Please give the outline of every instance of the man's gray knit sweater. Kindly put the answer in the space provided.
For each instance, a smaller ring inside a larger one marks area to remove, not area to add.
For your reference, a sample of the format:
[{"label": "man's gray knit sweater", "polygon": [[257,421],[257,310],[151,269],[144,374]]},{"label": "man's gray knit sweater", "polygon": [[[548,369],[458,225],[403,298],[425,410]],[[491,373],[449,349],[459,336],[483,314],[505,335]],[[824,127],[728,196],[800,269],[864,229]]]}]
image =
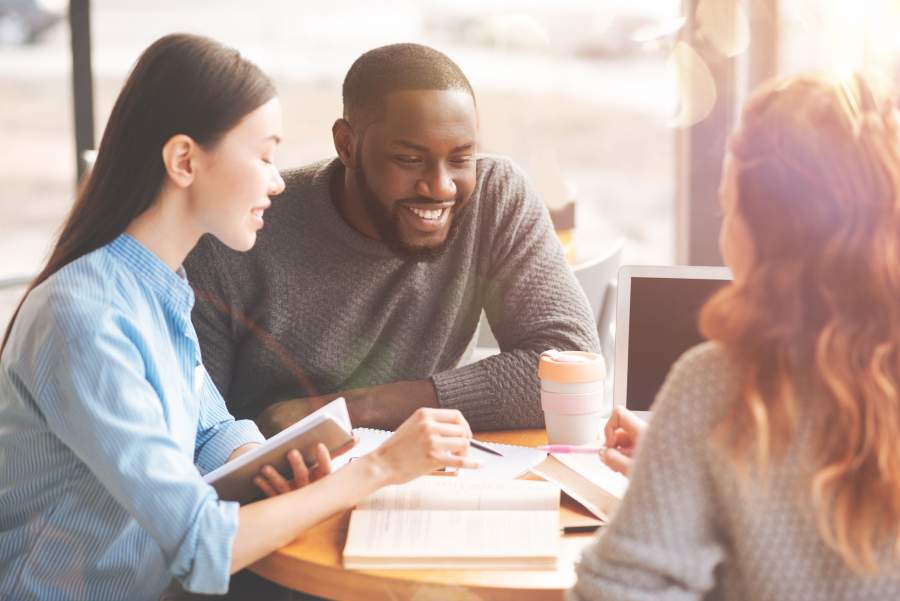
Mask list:
[{"label": "man's gray knit sweater", "polygon": [[[549,348],[598,351],[595,325],[585,296],[566,263],[544,206],[522,174],[506,160],[482,157],[477,160],[477,182],[470,204],[454,217],[459,222],[444,251],[434,262],[417,262],[395,256],[384,243],[364,237],[343,220],[331,200],[330,187],[334,177],[343,177],[343,165],[336,159],[285,172],[286,192],[274,199],[254,250],[246,253],[233,252],[210,236],[205,237],[184,264],[197,296],[193,318],[207,368],[236,418],[254,418],[273,402],[399,381],[432,378],[440,406],[460,409],[475,429],[540,427],[543,423],[536,372],[539,353]],[[466,366],[456,367],[475,332],[483,307],[503,353]]]},{"label": "man's gray knit sweater", "polygon": [[[629,489],[612,522],[585,551],[577,569],[578,581],[567,597],[571,601],[900,601],[900,563],[881,555],[883,571],[878,576],[853,573],[837,553],[829,547],[818,532],[811,494],[811,479],[818,466],[814,433],[830,426],[812,398],[806,397],[797,414],[797,427],[785,457],[771,463],[765,477],[743,478],[736,469],[730,453],[714,442],[714,431],[739,399],[738,371],[722,346],[707,342],[689,351],[674,365],[654,403],[651,422],[640,443]],[[892,548],[897,539],[886,538],[885,547]]]}]

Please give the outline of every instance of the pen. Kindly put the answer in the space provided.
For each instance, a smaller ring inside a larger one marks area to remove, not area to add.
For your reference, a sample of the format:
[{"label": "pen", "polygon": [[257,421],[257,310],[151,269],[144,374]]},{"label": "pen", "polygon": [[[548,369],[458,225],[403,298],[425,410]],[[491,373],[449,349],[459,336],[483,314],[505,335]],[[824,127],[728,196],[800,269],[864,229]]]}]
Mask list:
[{"label": "pen", "polygon": [[602,527],[605,524],[599,523],[598,524],[582,525],[566,526],[562,528],[564,534],[577,533],[588,533],[593,532]]},{"label": "pen", "polygon": [[537,447],[538,449],[550,453],[573,454],[597,454],[606,449],[606,446],[589,446],[567,445],[555,444],[557,445],[542,445]]},{"label": "pen", "polygon": [[470,445],[473,447],[488,453],[496,455],[502,457],[503,455],[498,451],[483,443],[473,440],[470,440]]}]

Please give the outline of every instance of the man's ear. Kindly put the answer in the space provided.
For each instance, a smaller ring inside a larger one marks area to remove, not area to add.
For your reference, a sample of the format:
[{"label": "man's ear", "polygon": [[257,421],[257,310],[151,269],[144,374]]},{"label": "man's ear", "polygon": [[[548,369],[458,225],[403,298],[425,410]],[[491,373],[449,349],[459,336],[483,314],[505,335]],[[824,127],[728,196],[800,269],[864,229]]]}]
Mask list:
[{"label": "man's ear", "polygon": [[352,169],[356,167],[354,163],[356,154],[356,137],[350,122],[343,118],[339,118],[334,123],[332,128],[333,140],[336,151],[345,168]]},{"label": "man's ear", "polygon": [[162,148],[162,158],[168,177],[179,187],[185,188],[192,183],[195,175],[194,166],[192,162],[196,157],[197,145],[188,135],[178,134],[169,139]]}]

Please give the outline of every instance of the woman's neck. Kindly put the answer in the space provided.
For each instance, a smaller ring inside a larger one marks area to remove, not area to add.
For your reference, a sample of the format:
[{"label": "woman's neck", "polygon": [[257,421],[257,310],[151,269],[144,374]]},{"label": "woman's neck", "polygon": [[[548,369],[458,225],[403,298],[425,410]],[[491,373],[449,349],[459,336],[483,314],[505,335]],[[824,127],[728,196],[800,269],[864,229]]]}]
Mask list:
[{"label": "woman's neck", "polygon": [[126,229],[126,232],[156,255],[173,271],[177,271],[202,234],[194,224],[193,220],[186,209],[189,203],[184,198],[177,198],[179,192],[161,192],[149,208],[133,220]]}]

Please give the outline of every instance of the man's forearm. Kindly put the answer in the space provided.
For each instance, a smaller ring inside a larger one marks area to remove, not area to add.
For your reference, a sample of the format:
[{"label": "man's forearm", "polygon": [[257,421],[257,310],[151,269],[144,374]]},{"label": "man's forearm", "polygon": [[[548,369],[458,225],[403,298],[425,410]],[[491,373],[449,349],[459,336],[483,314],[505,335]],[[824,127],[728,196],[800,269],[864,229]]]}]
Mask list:
[{"label": "man's forearm", "polygon": [[306,398],[291,399],[277,403],[269,407],[255,419],[264,436],[269,437],[282,430],[333,400],[342,396],[347,400],[351,421],[355,427],[364,427],[394,429],[398,426],[417,409],[421,407],[438,407],[437,395],[430,379],[411,381],[403,381]]},{"label": "man's forearm", "polygon": [[431,379],[412,381],[402,381],[349,391],[343,394],[347,400],[352,423],[356,426],[389,429],[395,429],[420,407],[434,408],[438,407],[437,396]]}]

